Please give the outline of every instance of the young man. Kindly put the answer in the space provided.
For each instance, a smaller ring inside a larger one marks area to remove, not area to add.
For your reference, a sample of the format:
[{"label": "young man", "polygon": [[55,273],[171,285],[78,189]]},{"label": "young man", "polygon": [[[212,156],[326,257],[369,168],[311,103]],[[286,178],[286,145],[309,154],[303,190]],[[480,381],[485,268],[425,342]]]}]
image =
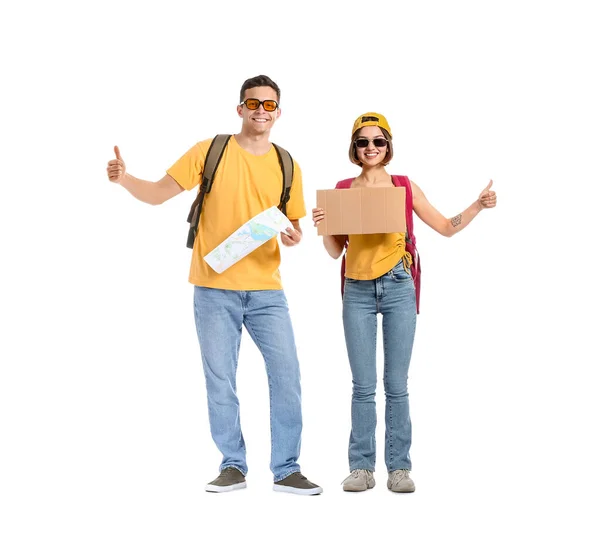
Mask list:
[{"label": "young man", "polygon": [[[283,177],[277,154],[269,139],[271,129],[280,115],[280,89],[269,77],[262,75],[246,80],[242,86],[237,111],[242,121],[241,133],[231,136],[217,169],[211,191],[205,197],[193,250],[189,281],[194,285],[194,312],[207,389],[209,417],[212,437],[223,456],[219,476],[205,487],[208,492],[225,492],[246,487],[246,451],[240,423],[239,402],[236,393],[236,375],[242,326],[246,328],[265,359],[270,391],[272,448],[271,467],[274,477],[274,490],[309,495],[322,493],[322,488],[303,477],[298,464],[302,430],[300,376],[293,331],[279,272],[280,255],[277,237],[273,238],[220,274],[213,271],[203,258],[244,223],[264,210],[280,203]],[[198,187],[211,138],[195,145],[176,162],[158,182],[143,181],[128,174],[119,151],[115,146],[116,158],[108,163],[108,179],[125,187],[135,198],[156,206],[184,191]],[[306,215],[300,167],[294,162],[293,180],[286,214],[294,226],[281,235],[282,244],[295,247],[303,237],[298,220]]]}]

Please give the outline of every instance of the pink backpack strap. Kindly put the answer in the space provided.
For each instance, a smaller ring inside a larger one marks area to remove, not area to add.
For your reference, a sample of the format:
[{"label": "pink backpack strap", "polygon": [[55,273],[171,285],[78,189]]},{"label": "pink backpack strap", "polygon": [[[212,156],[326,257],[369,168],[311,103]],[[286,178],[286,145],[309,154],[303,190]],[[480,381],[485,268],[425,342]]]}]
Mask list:
[{"label": "pink backpack strap", "polygon": [[408,234],[410,239],[414,244],[413,221],[413,198],[411,184],[410,180],[407,176],[403,176],[393,175],[392,178],[395,187],[406,187],[406,197],[405,212]]},{"label": "pink backpack strap", "polygon": [[411,272],[415,286],[416,303],[417,313],[420,313],[420,300],[421,272],[420,257],[416,245],[416,239],[413,230],[413,198],[410,180],[407,176],[392,176],[392,181],[396,187],[402,186],[406,188],[406,219],[407,227],[406,248],[413,258],[413,263],[411,266]]},{"label": "pink backpack strap", "polygon": [[352,183],[354,179],[355,178],[347,178],[349,179],[342,180],[337,183],[335,188],[338,189],[344,189],[351,188]]}]

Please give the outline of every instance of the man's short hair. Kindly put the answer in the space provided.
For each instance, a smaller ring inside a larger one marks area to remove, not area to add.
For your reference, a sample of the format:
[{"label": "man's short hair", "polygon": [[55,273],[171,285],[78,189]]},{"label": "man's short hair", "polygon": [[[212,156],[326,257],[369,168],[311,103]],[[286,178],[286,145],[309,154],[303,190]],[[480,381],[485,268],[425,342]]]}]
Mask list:
[{"label": "man's short hair", "polygon": [[280,90],[277,84],[266,75],[259,75],[252,78],[247,79],[242,85],[240,92],[240,102],[243,102],[244,100],[246,90],[257,87],[262,87],[266,86],[274,89],[277,95],[277,100],[279,103],[280,97]]}]

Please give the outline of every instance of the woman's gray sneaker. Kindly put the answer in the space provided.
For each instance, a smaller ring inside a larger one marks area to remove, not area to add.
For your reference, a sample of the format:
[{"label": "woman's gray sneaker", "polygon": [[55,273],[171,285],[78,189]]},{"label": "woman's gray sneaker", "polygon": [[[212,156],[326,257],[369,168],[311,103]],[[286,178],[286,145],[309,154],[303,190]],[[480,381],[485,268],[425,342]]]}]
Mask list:
[{"label": "woman's gray sneaker", "polygon": [[357,492],[365,491],[374,487],[375,485],[375,481],[372,471],[364,469],[355,469],[351,473],[342,483],[344,491]]},{"label": "woman's gray sneaker", "polygon": [[400,469],[389,473],[387,485],[388,489],[393,492],[404,493],[410,493],[415,491],[415,485],[413,481],[409,475],[409,470],[404,469]]},{"label": "woman's gray sneaker", "polygon": [[371,470],[364,470],[360,469],[358,470],[353,470],[347,478],[342,481],[343,489],[347,492],[362,492],[368,489],[372,489],[375,485],[375,479]]}]

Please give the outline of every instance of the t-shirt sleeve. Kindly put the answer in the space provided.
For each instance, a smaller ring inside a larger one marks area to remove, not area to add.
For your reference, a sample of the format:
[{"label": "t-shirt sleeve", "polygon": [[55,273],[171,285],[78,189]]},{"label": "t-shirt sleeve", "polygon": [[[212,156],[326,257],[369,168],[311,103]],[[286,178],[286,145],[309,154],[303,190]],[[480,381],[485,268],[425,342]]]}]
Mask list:
[{"label": "t-shirt sleeve", "polygon": [[287,204],[286,209],[287,217],[291,220],[297,220],[305,216],[306,216],[306,211],[303,193],[302,176],[301,170],[298,164],[294,160],[294,171],[292,184],[290,192],[290,198]]},{"label": "t-shirt sleeve", "polygon": [[167,174],[171,176],[181,187],[189,191],[199,185],[206,157],[207,150],[211,140],[207,140],[196,144],[191,148],[181,157],[167,170]]}]

